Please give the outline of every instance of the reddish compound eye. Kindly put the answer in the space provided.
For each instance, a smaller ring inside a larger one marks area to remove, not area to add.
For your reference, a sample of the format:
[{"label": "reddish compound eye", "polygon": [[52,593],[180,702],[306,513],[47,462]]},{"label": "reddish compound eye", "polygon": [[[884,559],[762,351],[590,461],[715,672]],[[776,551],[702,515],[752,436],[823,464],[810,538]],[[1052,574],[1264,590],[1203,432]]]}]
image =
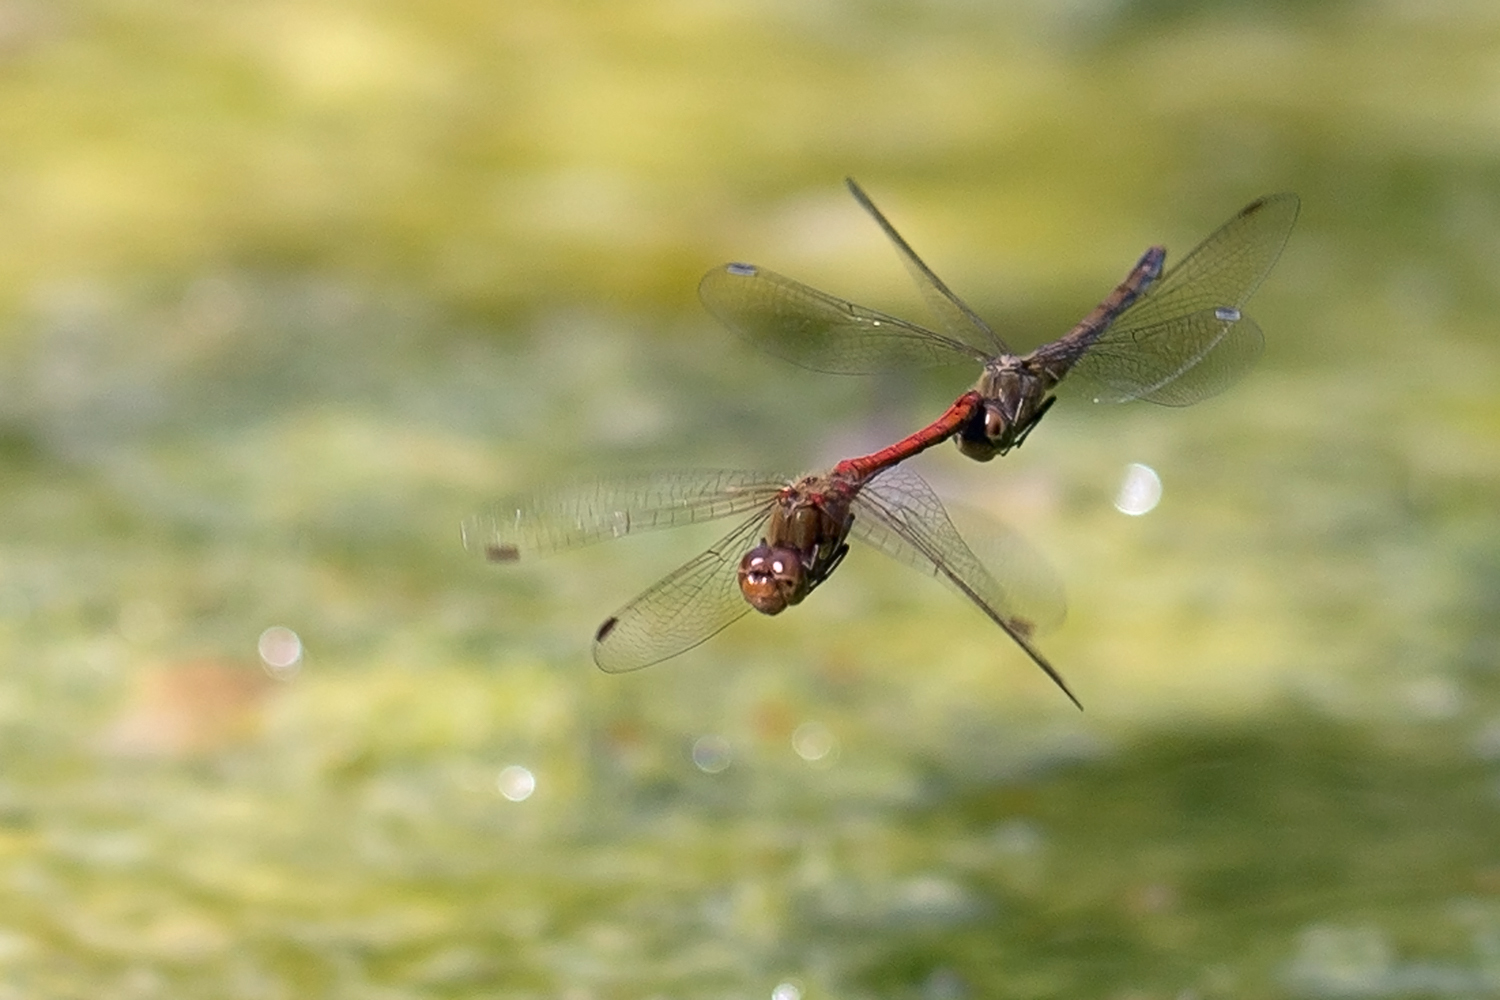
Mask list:
[{"label": "reddish compound eye", "polygon": [[969,458],[986,462],[1003,453],[1002,445],[1009,432],[1010,423],[997,403],[990,401],[985,404],[975,416],[954,438],[959,451]]},{"label": "reddish compound eye", "polygon": [[805,583],[805,574],[799,554],[793,549],[786,547],[774,547],[763,542],[754,548],[742,559],[738,572],[739,585],[744,598],[762,614],[774,615],[800,600]]}]

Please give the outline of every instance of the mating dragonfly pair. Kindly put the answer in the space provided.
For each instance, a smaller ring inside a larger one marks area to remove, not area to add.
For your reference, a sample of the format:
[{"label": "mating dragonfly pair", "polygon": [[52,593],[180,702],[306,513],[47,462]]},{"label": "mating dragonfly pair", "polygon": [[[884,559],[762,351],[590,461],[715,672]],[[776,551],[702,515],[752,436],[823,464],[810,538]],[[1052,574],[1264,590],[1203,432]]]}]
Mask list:
[{"label": "mating dragonfly pair", "polygon": [[1146,400],[1172,406],[1192,404],[1224,389],[1248,370],[1262,350],[1263,334],[1241,310],[1279,257],[1298,213],[1299,198],[1288,193],[1252,202],[1170,269],[1163,246],[1148,248],[1123,282],[1066,335],[1025,355],[1014,354],[994,331],[932,272],[856,183],[847,187],[893,243],[938,321],[936,331],[851,303],[753,265],[732,262],[708,272],[698,288],[706,308],[730,330],[771,353],[815,371],[860,375],[967,361],[981,365],[981,377],[939,419],[893,445],[800,478],[717,470],[659,473],[572,486],[471,518],[462,526],[465,546],[493,562],[508,562],[652,529],[733,517],[741,520],[723,539],[646,590],[600,625],[594,640],[594,659],[605,672],[624,672],[648,666],[698,645],[753,609],[772,616],[799,602],[825,581],[844,559],[850,536],[950,583],[1007,634],[1078,705],[1064,680],[1032,642],[1041,602],[1003,567],[987,568],[955,529],[938,497],[924,481],[899,463],[949,438],[969,457],[986,462],[1022,444],[1056,400],[1053,391],[1065,377],[1090,383],[1096,401]]}]

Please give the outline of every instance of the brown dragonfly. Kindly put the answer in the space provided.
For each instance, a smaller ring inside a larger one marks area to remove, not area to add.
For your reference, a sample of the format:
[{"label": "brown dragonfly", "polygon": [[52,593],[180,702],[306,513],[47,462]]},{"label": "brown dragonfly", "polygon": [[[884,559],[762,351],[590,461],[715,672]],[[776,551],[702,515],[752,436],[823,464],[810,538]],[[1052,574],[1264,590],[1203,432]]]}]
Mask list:
[{"label": "brown dragonfly", "polygon": [[1226,389],[1252,366],[1264,345],[1260,328],[1241,310],[1281,254],[1299,210],[1299,197],[1289,193],[1266,196],[1252,202],[1169,269],[1163,270],[1167,250],[1159,245],[1147,250],[1124,281],[1066,335],[1023,356],[1012,352],[994,330],[936,276],[851,178],[846,186],[893,243],[937,319],[940,333],[841,299],[754,265],[733,262],[710,271],[699,284],[700,297],[709,311],[729,329],[775,355],[813,370],[841,374],[865,374],[966,361],[978,362],[984,369],[972,392],[979,404],[954,436],[962,453],[985,462],[1020,445],[1056,400],[1053,391],[1068,374],[1092,384],[1095,402],[1143,399],[1173,407],[1192,404]]},{"label": "brown dragonfly", "polygon": [[[949,584],[996,624],[1078,705],[1076,696],[1031,640],[1037,629],[1062,619],[1062,591],[1017,538],[992,531],[992,540],[1004,545],[999,577],[990,571],[956,529],[938,496],[917,474],[895,465],[896,458],[947,439],[952,426],[933,431],[926,443],[907,441],[870,456],[841,462],[829,471],[797,478],[724,470],[676,471],[597,481],[559,489],[467,519],[463,526],[464,546],[493,562],[511,562],[635,533],[733,517],[739,519],[728,535],[656,583],[605,620],[594,635],[594,659],[603,670],[613,673],[640,669],[693,648],[753,609],[772,616],[803,601],[843,563],[851,537]],[[947,415],[954,425],[972,414],[958,404]]]}]

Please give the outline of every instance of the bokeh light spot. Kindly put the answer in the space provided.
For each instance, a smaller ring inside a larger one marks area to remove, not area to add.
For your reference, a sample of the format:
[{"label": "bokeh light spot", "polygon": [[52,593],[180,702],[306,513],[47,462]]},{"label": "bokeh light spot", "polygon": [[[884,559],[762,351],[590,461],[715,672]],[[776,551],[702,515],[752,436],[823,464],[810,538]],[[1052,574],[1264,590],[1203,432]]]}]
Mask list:
[{"label": "bokeh light spot", "polygon": [[810,721],[799,725],[793,733],[791,740],[793,748],[798,756],[809,763],[831,763],[835,756],[838,748],[837,739],[827,727],[818,722]]},{"label": "bokeh light spot", "polygon": [[268,672],[274,677],[285,679],[292,677],[300,670],[303,659],[303,647],[299,636],[291,629],[280,626],[272,626],[262,631],[257,644],[258,653]]},{"label": "bokeh light spot", "polygon": [[698,768],[706,773],[714,774],[722,772],[730,766],[732,759],[731,747],[725,738],[715,735],[707,735],[701,737],[694,742],[691,753],[693,762]]},{"label": "bokeh light spot", "polygon": [[802,990],[798,984],[789,981],[780,983],[773,989],[771,996],[773,1000],[801,1000]]},{"label": "bokeh light spot", "polygon": [[503,797],[514,802],[524,801],[532,795],[536,786],[536,779],[530,770],[518,765],[510,765],[501,770],[496,782],[498,790]]},{"label": "bokeh light spot", "polygon": [[1148,513],[1156,507],[1162,497],[1162,484],[1159,476],[1151,467],[1138,463],[1131,463],[1127,467],[1115,499],[1116,508],[1127,515],[1138,516]]}]

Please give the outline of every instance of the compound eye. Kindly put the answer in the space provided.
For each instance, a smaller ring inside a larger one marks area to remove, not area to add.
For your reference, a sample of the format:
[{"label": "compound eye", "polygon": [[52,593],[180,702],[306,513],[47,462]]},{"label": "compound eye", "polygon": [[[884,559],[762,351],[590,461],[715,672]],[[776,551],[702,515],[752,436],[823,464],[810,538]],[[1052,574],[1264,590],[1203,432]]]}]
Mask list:
[{"label": "compound eye", "polygon": [[763,614],[775,615],[799,600],[805,577],[801,559],[794,549],[779,546],[775,547],[763,542],[754,548],[742,559],[738,572],[739,587],[747,602]]},{"label": "compound eye", "polygon": [[983,408],[954,438],[960,452],[971,459],[984,462],[990,461],[1005,450],[1003,438],[1010,423],[998,407],[992,403],[986,403]]},{"label": "compound eye", "polygon": [[1009,423],[997,407],[987,406],[985,410],[985,435],[992,441],[997,441],[1005,435]]}]

